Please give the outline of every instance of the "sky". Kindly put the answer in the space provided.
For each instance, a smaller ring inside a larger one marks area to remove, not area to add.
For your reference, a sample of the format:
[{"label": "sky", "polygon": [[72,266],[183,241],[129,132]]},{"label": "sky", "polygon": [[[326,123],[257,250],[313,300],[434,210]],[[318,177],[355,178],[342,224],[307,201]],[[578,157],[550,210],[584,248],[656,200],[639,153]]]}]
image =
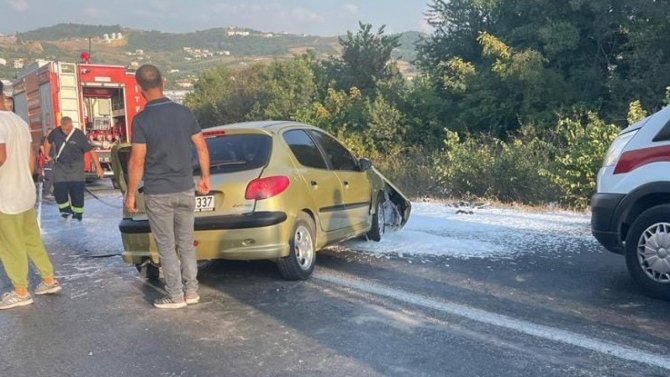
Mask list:
[{"label": "sky", "polygon": [[343,34],[348,30],[357,30],[359,20],[377,27],[385,24],[387,32],[396,33],[411,30],[429,32],[429,28],[424,19],[424,13],[428,8],[428,0],[230,0],[109,0],[0,0],[0,33],[9,34],[31,30],[60,23],[74,23],[116,25],[146,30],[156,30],[168,32],[184,32],[231,26],[251,28],[260,31],[331,36]]}]

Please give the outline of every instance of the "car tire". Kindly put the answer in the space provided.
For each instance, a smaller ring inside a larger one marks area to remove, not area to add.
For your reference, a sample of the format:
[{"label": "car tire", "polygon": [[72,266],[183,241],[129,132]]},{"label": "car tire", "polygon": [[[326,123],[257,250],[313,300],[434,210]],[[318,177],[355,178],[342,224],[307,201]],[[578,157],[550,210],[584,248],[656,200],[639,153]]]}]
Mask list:
[{"label": "car tire", "polygon": [[376,209],[375,213],[372,218],[372,226],[370,230],[366,235],[368,239],[376,242],[380,242],[385,232],[385,217],[383,208],[384,198],[383,193],[379,193],[377,200]]},{"label": "car tire", "polygon": [[138,271],[141,277],[150,281],[158,281],[160,278],[160,268],[150,263],[145,265],[140,264],[136,264],[136,268]]},{"label": "car tire", "polygon": [[[662,240],[663,244],[656,244],[658,234],[670,233],[670,205],[660,205],[643,212],[633,223],[627,235],[625,248],[626,252],[626,263],[629,271],[635,282],[641,286],[646,294],[652,297],[663,299],[670,299],[670,272],[667,274],[659,273],[659,268],[664,271],[661,264],[657,269],[652,266],[662,257],[666,264],[670,263],[670,240]],[[638,251],[644,249],[651,251],[651,255],[644,255]],[[649,248],[644,247],[648,244]]]},{"label": "car tire", "polygon": [[311,217],[302,211],[297,217],[294,226],[289,242],[290,252],[287,257],[280,258],[277,262],[278,269],[280,274],[284,279],[292,281],[308,279],[312,273],[316,262],[315,225]]}]

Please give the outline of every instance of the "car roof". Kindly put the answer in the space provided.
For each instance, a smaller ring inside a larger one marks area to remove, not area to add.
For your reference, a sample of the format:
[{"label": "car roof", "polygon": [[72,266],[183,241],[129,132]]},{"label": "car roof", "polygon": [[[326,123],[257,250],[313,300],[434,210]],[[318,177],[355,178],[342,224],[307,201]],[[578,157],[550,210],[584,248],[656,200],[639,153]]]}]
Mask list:
[{"label": "car roof", "polygon": [[292,127],[313,128],[317,128],[313,126],[293,121],[252,121],[248,122],[242,122],[218,126],[205,129],[207,131],[232,130],[243,130],[247,129],[260,130],[264,130],[270,132],[277,132],[285,128]]}]

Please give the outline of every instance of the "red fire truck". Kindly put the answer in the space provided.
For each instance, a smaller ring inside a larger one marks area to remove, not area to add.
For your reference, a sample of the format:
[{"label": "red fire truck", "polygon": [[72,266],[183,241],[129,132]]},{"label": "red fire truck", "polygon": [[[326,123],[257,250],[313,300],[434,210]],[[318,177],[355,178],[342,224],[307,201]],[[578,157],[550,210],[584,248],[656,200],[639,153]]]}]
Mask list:
[{"label": "red fire truck", "polygon": [[[122,66],[48,61],[38,61],[25,68],[13,82],[14,112],[23,118],[30,126],[33,141],[35,148],[48,130],[59,125],[61,117],[66,116],[72,118],[74,125],[85,133],[94,147],[107,177],[113,175],[111,165],[111,149],[114,144],[130,141],[132,118],[144,107],[145,101],[132,73]],[[86,155],[86,171],[94,175],[94,166]]]}]

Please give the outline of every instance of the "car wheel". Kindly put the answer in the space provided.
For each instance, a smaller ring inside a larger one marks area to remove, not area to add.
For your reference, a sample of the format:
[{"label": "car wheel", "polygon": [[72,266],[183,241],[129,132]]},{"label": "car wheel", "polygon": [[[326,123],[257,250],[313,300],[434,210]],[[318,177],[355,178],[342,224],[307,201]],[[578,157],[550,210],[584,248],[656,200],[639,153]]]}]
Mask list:
[{"label": "car wheel", "polygon": [[385,232],[385,216],[383,206],[384,200],[384,196],[381,192],[378,196],[375,214],[373,215],[372,222],[372,226],[370,230],[367,234],[367,239],[377,242],[381,241],[382,237]]},{"label": "car wheel", "polygon": [[650,209],[641,214],[632,225],[626,239],[626,262],[630,273],[636,282],[643,287],[646,293],[653,297],[664,299],[670,299],[670,205],[661,205]]},{"label": "car wheel", "polygon": [[306,213],[301,212],[296,219],[292,235],[289,242],[290,252],[287,257],[281,258],[277,261],[277,266],[282,277],[287,280],[306,280],[311,275],[314,268],[316,259],[315,240],[315,225],[313,220]]},{"label": "car wheel", "polygon": [[136,267],[141,277],[148,280],[153,281],[158,281],[160,277],[160,268],[150,263],[145,265],[143,264],[136,264]]}]

